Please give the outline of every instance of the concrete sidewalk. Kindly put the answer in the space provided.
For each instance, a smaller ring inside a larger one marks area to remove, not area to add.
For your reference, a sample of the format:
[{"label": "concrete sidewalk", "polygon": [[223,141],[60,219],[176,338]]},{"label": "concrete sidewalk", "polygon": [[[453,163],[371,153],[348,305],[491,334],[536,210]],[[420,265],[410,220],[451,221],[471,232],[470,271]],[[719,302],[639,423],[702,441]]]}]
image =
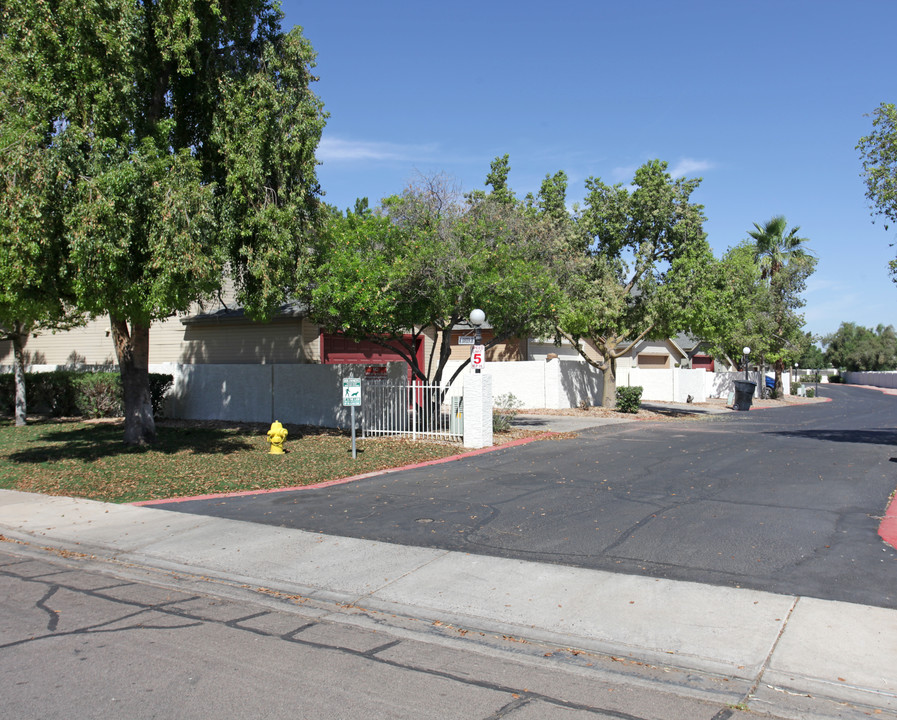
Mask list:
[{"label": "concrete sidewalk", "polygon": [[138,566],[192,575],[214,582],[249,586],[396,617],[414,618],[660,665],[708,673],[728,679],[749,708],[781,717],[897,717],[897,611],[807,598],[626,575],[331,536],[156,509],[0,490],[0,531],[14,553],[17,542]]}]

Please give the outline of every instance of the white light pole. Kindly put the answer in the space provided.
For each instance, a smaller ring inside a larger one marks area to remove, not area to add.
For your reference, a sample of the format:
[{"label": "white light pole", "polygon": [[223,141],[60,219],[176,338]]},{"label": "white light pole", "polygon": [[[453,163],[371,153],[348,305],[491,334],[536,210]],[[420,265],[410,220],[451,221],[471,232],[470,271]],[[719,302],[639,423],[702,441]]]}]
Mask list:
[{"label": "white light pole", "polygon": [[[485,313],[481,309],[475,308],[470,312],[469,319],[470,324],[475,328],[475,347],[482,344],[481,326],[485,321]],[[481,371],[480,367],[475,367],[475,373],[479,374]]]},{"label": "white light pole", "polygon": [[751,349],[746,345],[743,349],[743,358],[745,377],[745,381],[749,381],[748,372],[748,362]]}]

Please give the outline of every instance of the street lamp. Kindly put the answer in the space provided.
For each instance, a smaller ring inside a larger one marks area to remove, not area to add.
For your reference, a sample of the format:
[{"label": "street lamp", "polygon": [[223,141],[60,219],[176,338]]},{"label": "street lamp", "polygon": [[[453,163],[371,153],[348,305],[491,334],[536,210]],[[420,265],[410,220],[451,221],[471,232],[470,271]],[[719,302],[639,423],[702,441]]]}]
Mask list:
[{"label": "street lamp", "polygon": [[743,349],[743,361],[744,365],[745,381],[749,381],[748,372],[748,362],[751,349],[746,345]]},{"label": "street lamp", "polygon": [[[471,311],[469,317],[469,321],[475,330],[475,344],[478,346],[482,344],[481,326],[485,321],[485,312],[477,308]],[[480,367],[475,367],[475,373],[479,374],[481,371]]]}]

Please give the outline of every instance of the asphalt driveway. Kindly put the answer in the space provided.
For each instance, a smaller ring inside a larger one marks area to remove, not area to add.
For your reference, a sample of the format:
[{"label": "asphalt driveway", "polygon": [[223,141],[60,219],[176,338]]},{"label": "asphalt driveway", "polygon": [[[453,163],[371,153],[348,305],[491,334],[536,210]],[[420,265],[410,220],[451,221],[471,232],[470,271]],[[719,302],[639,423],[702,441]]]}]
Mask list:
[{"label": "asphalt driveway", "polygon": [[578,438],[537,442],[431,467],[410,470],[326,488],[171,503],[156,507],[325,533],[651,576],[764,590],[897,608],[897,553],[877,536],[878,523],[897,484],[897,397],[855,387],[826,386],[821,392],[833,402],[674,421],[612,425],[580,431]]}]

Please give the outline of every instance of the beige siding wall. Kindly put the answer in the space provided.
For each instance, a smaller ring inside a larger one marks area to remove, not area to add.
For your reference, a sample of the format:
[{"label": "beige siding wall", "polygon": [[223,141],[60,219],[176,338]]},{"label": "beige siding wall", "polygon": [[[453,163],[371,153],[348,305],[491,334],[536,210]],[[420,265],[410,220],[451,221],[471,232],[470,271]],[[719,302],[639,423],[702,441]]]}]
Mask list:
[{"label": "beige siding wall", "polygon": [[[29,337],[25,346],[26,359],[29,364],[43,364],[64,365],[71,362],[82,362],[93,365],[116,364],[115,352],[111,335],[106,334],[110,324],[108,318],[99,318],[89,322],[86,326],[63,332],[53,334],[48,332],[35,337]],[[13,352],[11,342],[0,342],[0,364],[9,365],[13,364]]]},{"label": "beige siding wall", "polygon": [[[183,325],[178,317],[153,323],[150,332],[150,364],[170,362],[227,364],[242,363],[299,363],[320,362],[317,326],[297,318],[278,319],[266,324],[239,322],[208,323]],[[63,365],[74,362],[98,365],[117,363],[107,317],[92,321],[82,328],[29,338],[25,347],[28,364]],[[10,365],[14,361],[11,343],[3,341],[0,345],[0,365]]]},{"label": "beige siding wall", "polygon": [[268,323],[234,322],[190,324],[183,329],[183,340],[179,362],[199,364],[211,363],[218,364],[283,364],[312,362],[311,354],[305,344],[302,319],[276,319]]},{"label": "beige siding wall", "polygon": [[305,348],[305,352],[308,358],[307,362],[316,363],[321,363],[321,346],[320,339],[321,331],[320,327],[307,321],[302,321],[302,337]]},{"label": "beige siding wall", "polygon": [[673,343],[668,340],[647,340],[641,342],[629,353],[628,357],[634,361],[634,364],[642,365],[641,359],[645,359],[645,367],[655,367],[660,366],[660,357],[665,357],[669,359],[663,367],[672,367],[683,359],[684,355]]},{"label": "beige siding wall", "polygon": [[[150,332],[150,362],[154,364],[168,362],[207,364],[252,364],[321,363],[320,327],[301,318],[279,318],[266,324],[230,321],[183,324],[177,316],[153,323]],[[72,362],[100,365],[116,363],[108,318],[99,318],[78,329],[28,339],[26,350],[29,364],[63,365]],[[487,355],[487,361],[526,360],[526,341],[509,341],[490,349]],[[428,364],[434,344],[442,339],[433,331],[424,332],[424,362]],[[13,355],[11,343],[3,341],[0,345],[0,365],[12,365]],[[456,332],[453,338],[452,359],[465,359],[469,356],[470,346],[458,346]],[[491,331],[484,331],[484,342],[491,340]]]}]

